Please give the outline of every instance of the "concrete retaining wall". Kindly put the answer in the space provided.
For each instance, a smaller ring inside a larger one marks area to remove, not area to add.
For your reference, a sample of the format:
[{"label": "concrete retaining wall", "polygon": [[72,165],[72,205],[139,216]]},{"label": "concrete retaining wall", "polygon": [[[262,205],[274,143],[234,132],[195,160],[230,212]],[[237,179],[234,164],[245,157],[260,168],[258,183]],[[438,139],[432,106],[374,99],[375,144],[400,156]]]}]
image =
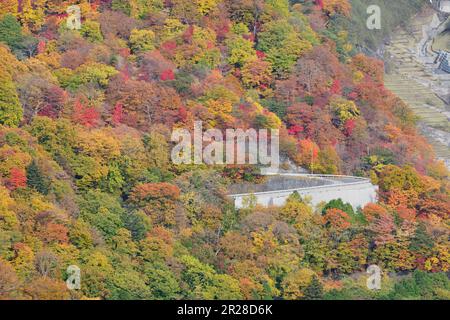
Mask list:
[{"label": "concrete retaining wall", "polygon": [[314,187],[272,191],[242,194],[233,194],[228,196],[234,199],[235,207],[239,209],[245,207],[249,200],[253,195],[256,199],[257,204],[267,207],[270,206],[283,206],[288,198],[293,192],[297,191],[302,197],[309,196],[314,206],[322,202],[326,202],[339,198],[346,202],[350,203],[354,208],[363,207],[367,204],[377,202],[377,197],[378,187],[372,184],[369,179],[357,177],[343,176],[319,175],[285,174],[287,176],[295,176],[320,178],[328,181],[332,180],[334,184]]}]

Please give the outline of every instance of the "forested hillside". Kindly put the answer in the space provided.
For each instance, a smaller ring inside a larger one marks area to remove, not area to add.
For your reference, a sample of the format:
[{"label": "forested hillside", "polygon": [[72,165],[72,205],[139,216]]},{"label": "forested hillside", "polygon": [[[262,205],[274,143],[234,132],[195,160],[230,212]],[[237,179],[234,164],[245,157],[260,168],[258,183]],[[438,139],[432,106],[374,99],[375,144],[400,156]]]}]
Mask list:
[{"label": "forested hillside", "polygon": [[[21,0],[3,0],[0,4],[0,299],[379,299],[450,299],[450,283],[446,274],[450,270],[449,235],[450,190],[448,169],[436,160],[431,147],[415,128],[415,118],[407,106],[384,87],[382,62],[358,53],[342,21],[352,21],[350,0],[293,1],[281,0]],[[264,180],[253,166],[174,165],[170,159],[172,129],[189,128],[199,119],[206,128],[279,128],[281,156],[315,173],[348,174],[369,177],[380,187],[380,201],[357,210],[337,199],[315,208],[294,194],[284,207],[235,210],[225,194],[228,184],[244,181],[257,183]],[[366,266],[376,264],[383,269],[382,290],[373,291],[366,289]],[[76,4],[81,8],[81,30],[68,29],[66,7]],[[81,269],[81,290],[68,290],[65,282],[70,264]]]},{"label": "forested hillside", "polygon": [[[397,26],[407,26],[411,17],[418,13],[421,8],[429,5],[429,1],[417,0],[350,0],[352,7],[351,22],[344,22],[349,29],[353,43],[361,47],[365,47],[375,51],[382,44],[384,40],[388,40]],[[371,5],[376,5],[380,7],[381,11],[381,16],[382,28],[379,30],[369,30],[366,26],[367,16],[367,7]]]}]

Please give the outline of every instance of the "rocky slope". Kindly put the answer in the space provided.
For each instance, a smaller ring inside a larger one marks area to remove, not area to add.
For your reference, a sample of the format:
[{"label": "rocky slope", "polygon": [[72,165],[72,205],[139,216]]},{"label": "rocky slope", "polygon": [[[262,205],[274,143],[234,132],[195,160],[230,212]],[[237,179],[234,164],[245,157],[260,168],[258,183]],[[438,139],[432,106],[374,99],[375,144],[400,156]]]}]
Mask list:
[{"label": "rocky slope", "polygon": [[408,104],[419,118],[420,127],[433,146],[439,158],[443,159],[450,168],[450,106],[448,102],[450,91],[450,75],[437,70],[434,61],[437,55],[432,50],[433,38],[438,35],[445,23],[445,18],[438,16],[436,12],[431,9],[426,9],[411,20],[407,27],[399,28],[385,48],[385,55],[388,68],[385,77],[385,85]]}]

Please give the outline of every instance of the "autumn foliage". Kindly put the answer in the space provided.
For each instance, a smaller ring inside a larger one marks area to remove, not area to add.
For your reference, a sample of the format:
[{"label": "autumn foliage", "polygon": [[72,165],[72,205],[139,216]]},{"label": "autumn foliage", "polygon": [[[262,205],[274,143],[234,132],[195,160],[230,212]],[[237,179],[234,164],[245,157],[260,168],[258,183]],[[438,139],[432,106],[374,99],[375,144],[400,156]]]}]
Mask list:
[{"label": "autumn foliage", "polygon": [[[353,0],[216,0],[6,1],[0,1],[0,299],[324,299],[447,299],[450,295],[448,273],[450,269],[449,241],[450,175],[446,165],[436,159],[432,147],[417,129],[415,116],[410,107],[384,87],[384,63],[361,53],[346,25],[351,22]],[[171,160],[173,129],[192,129],[195,121],[203,121],[203,129],[279,129],[281,167],[320,174],[353,175],[369,178],[379,187],[378,201],[357,209],[339,199],[312,205],[310,199],[294,193],[283,207],[260,208],[250,196],[247,209],[236,210],[226,195],[232,183],[252,188],[267,180],[254,165],[175,165]],[[366,267],[375,263],[383,269],[383,290],[368,291],[365,284]],[[65,12],[68,5],[79,4],[82,16],[82,30],[67,30]],[[67,290],[67,266],[78,265],[82,271],[82,289]],[[392,0],[385,3],[395,8]]]}]

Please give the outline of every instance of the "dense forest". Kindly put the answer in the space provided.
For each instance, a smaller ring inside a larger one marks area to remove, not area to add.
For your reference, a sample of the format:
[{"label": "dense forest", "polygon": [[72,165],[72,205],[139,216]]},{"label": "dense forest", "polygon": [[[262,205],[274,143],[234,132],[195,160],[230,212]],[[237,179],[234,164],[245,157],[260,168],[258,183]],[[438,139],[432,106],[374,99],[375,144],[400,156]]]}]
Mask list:
[{"label": "dense forest", "polygon": [[[416,128],[416,118],[405,103],[383,87],[384,63],[359,53],[347,26],[361,9],[365,1],[333,0],[137,0],[2,0],[0,4],[0,299],[450,299],[449,215],[450,211],[449,171],[434,155],[433,150]],[[174,165],[170,159],[172,129],[189,128],[199,119],[206,128],[279,128],[281,158],[316,173],[366,176],[379,186],[379,202],[356,210],[339,199],[315,207],[294,193],[284,207],[235,209],[225,193],[230,183],[265,181],[254,166]],[[373,263],[382,269],[382,290],[368,290],[366,268]],[[77,4],[81,10],[81,29],[68,29],[66,9]],[[69,290],[65,283],[71,264],[81,269],[81,289]],[[385,6],[394,3],[415,8],[420,1],[384,1]],[[368,38],[368,45],[377,42]]]}]

